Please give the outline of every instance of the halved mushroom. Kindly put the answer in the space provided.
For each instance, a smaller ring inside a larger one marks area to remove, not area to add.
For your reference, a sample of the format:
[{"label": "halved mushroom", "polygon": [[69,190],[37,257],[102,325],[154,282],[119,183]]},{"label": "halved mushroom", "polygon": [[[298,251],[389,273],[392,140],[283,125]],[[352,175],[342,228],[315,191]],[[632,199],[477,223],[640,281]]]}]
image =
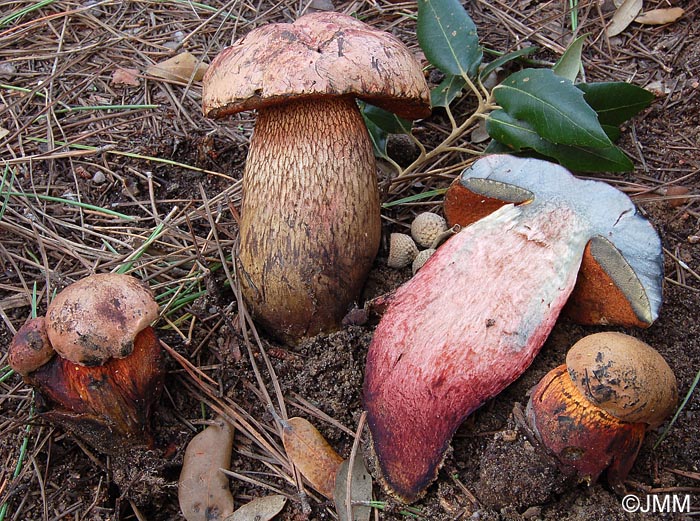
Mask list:
[{"label": "halved mushroom", "polygon": [[578,341],[567,354],[566,364],[552,370],[533,388],[527,409],[527,417],[531,427],[544,446],[557,457],[564,467],[573,469],[580,479],[593,483],[605,471],[610,485],[618,492],[624,492],[623,483],[636,458],[647,428],[659,426],[673,411],[678,399],[676,378],[667,363],[655,349],[635,338],[621,333],[608,332],[589,335]]},{"label": "halved mushroom", "polygon": [[[422,269],[390,297],[389,304],[375,332],[368,352],[364,388],[364,402],[381,477],[390,492],[408,503],[418,498],[435,477],[454,431],[470,413],[510,384],[530,365],[576,286],[582,260],[587,249],[613,284],[606,292],[622,295],[628,307],[623,311],[598,308],[604,321],[648,326],[656,319],[661,302],[662,252],[658,235],[623,193],[602,182],[578,180],[561,167],[544,161],[506,156],[486,156],[464,171],[447,193],[445,207],[448,223],[465,227],[441,246]],[[578,287],[583,295],[599,286],[583,284]]]},{"label": "halved mushroom", "polygon": [[358,299],[380,242],[380,206],[372,144],[355,100],[359,98],[413,120],[430,114],[429,93],[420,65],[405,46],[394,36],[374,29],[350,16],[332,12],[307,14],[291,24],[271,24],[255,29],[215,58],[203,80],[203,110],[207,117],[219,118],[242,111],[256,109],[258,114],[243,177],[243,198],[240,227],[241,282],[243,294],[255,318],[273,334],[289,342],[339,327],[351,304]]},{"label": "halved mushroom", "polygon": [[127,275],[105,274],[87,277],[67,287],[57,295],[48,307],[46,316],[29,320],[18,332],[11,345],[8,358],[12,367],[23,376],[25,381],[37,390],[42,417],[61,425],[103,452],[112,454],[129,445],[148,445],[151,441],[149,416],[163,386],[164,360],[161,346],[150,323],[158,317],[158,307],[147,285]]}]

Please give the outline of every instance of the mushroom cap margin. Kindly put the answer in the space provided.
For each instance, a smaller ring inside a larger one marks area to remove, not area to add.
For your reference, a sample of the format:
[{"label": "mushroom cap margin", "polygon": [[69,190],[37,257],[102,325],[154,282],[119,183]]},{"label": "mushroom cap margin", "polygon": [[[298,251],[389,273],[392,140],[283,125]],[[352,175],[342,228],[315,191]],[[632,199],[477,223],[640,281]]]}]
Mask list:
[{"label": "mushroom cap margin", "polygon": [[430,115],[430,93],[420,65],[408,48],[393,35],[376,29],[350,16],[334,12],[309,13],[292,23],[269,24],[252,30],[244,37],[225,49],[214,59],[203,79],[203,110],[206,117],[219,118],[242,111],[262,108],[294,99],[344,95],[356,97],[406,118],[417,119]]}]

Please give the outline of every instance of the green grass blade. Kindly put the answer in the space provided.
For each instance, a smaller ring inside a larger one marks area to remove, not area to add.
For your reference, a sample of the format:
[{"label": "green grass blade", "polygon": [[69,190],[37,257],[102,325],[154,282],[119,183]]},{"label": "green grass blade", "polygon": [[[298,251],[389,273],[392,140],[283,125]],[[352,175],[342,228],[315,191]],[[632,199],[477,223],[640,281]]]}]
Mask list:
[{"label": "green grass blade", "polygon": [[657,448],[665,438],[668,434],[689,401],[692,395],[700,382],[700,369],[694,379],[687,394],[675,413],[668,425],[664,430],[659,438],[655,443],[652,448],[652,450],[656,450]]},{"label": "green grass blade", "polygon": [[443,195],[447,190],[445,187],[440,189],[436,189],[405,197],[397,200],[382,204],[382,208],[389,208],[403,204],[413,202],[419,201],[433,197]]},{"label": "green grass blade", "polygon": [[48,5],[54,2],[56,0],[42,0],[35,3],[20,10],[0,18],[0,28],[10,24],[18,20],[24,16],[32,12]]},{"label": "green grass blade", "polygon": [[35,194],[22,192],[8,191],[9,192],[0,191],[0,196],[8,196],[23,197],[47,201],[60,203],[102,213],[128,221],[133,221],[137,219],[131,216],[107,209],[81,202],[63,198],[41,194]]},{"label": "green grass blade", "polygon": [[[115,150],[103,147],[98,147],[86,145],[74,144],[69,144],[65,142],[55,141],[54,144],[58,146],[66,146],[70,148],[78,150],[99,151],[109,154],[160,163],[185,169],[202,173],[231,178],[219,172],[213,171],[162,158],[150,156],[145,156],[140,154]],[[26,140],[43,143],[47,143],[49,141],[43,138],[27,137]]]}]

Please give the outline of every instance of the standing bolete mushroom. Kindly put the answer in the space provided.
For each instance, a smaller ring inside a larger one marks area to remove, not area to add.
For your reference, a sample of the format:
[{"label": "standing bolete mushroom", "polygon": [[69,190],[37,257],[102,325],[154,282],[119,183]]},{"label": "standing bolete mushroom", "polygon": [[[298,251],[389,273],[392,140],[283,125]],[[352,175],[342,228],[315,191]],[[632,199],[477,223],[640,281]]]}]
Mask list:
[{"label": "standing bolete mushroom", "polygon": [[540,160],[493,155],[482,158],[462,173],[446,194],[445,211],[449,223],[465,226],[441,246],[421,270],[389,298],[389,303],[375,331],[367,357],[364,388],[364,402],[381,477],[391,493],[408,502],[416,500],[435,477],[454,431],[469,414],[519,377],[538,353],[575,286],[585,252],[590,250],[593,262],[602,273],[596,280],[609,280],[609,285],[585,284],[578,289],[586,302],[611,302],[611,307],[595,306],[601,322],[621,322],[648,326],[656,319],[661,302],[662,252],[659,237],[649,223],[638,214],[628,196],[604,183],[577,179],[560,166]]},{"label": "standing bolete mushroom", "polygon": [[607,332],[589,335],[578,341],[567,354],[566,364],[551,370],[533,389],[527,408],[528,422],[543,445],[558,458],[564,467],[573,469],[580,478],[594,483],[605,470],[608,482],[617,492],[624,493],[623,483],[636,458],[647,427],[656,428],[671,414],[677,403],[677,384],[673,372],[661,355],[647,344],[635,338],[621,333]]},{"label": "standing bolete mushroom", "polygon": [[216,56],[203,79],[203,110],[207,117],[219,118],[242,111],[256,109],[258,113],[244,172],[240,236],[241,286],[254,317],[273,334],[289,342],[338,327],[352,302],[358,299],[380,242],[380,206],[372,144],[356,102],[356,97],[410,119],[429,116],[429,92],[419,63],[398,39],[341,13],[323,12],[305,15],[293,23],[270,24],[255,29]]},{"label": "standing bolete mushroom", "polygon": [[115,453],[125,446],[151,443],[149,415],[162,387],[164,372],[164,360],[160,344],[150,323],[158,317],[158,307],[147,285],[130,276],[117,274],[91,275],[70,285],[60,292],[48,306],[46,316],[30,319],[13,338],[8,357],[11,367],[38,391],[42,416],[62,426],[105,453]]}]

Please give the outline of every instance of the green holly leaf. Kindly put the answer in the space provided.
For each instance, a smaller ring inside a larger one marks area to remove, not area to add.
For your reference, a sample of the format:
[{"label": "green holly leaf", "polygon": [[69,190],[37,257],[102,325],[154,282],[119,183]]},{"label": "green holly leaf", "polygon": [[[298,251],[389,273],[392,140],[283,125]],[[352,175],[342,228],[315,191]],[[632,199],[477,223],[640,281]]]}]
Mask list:
[{"label": "green holly leaf", "polygon": [[486,78],[494,71],[498,68],[510,62],[526,56],[536,51],[538,47],[532,46],[524,48],[506,54],[485,65],[479,74],[482,79]]},{"label": "green holly leaf", "polygon": [[365,117],[365,124],[372,142],[375,156],[384,159],[388,159],[387,148],[387,143],[388,133],[377,125],[371,120]]},{"label": "green holly leaf", "polygon": [[511,75],[493,90],[497,103],[514,119],[527,122],[538,135],[552,143],[565,145],[598,148],[609,148],[612,144],[599,122],[595,111],[585,101],[581,90],[575,87],[571,81],[556,75],[550,69],[525,69]]},{"label": "green holly leaf", "polygon": [[448,107],[451,103],[462,91],[466,83],[462,76],[447,75],[439,85],[432,89],[431,94],[431,107]]},{"label": "green holly leaf", "polygon": [[580,36],[571,42],[563,54],[552,69],[555,74],[568,79],[573,82],[575,81],[582,67],[582,62],[581,58],[583,45],[588,34],[585,34]]},{"label": "green holly leaf", "polygon": [[584,99],[597,113],[600,124],[616,126],[621,124],[630,119],[649,106],[654,99],[654,94],[640,87],[624,82],[601,82],[597,83],[585,83],[577,84],[576,87],[584,92]]},{"label": "green holly leaf", "polygon": [[498,142],[507,146],[513,152],[534,151],[544,156],[554,159],[565,167],[575,171],[593,172],[600,171],[629,171],[633,170],[633,164],[623,151],[611,143],[606,147],[591,147],[575,145],[566,145],[554,143],[540,135],[537,129],[525,121],[519,120],[502,110],[497,110],[489,115],[486,126],[488,134]]},{"label": "green holly leaf", "polygon": [[475,77],[483,57],[478,38],[476,26],[466,11],[458,0],[418,0],[417,36],[420,46],[429,62],[448,75]]},{"label": "green holly leaf", "polygon": [[410,134],[412,127],[412,121],[402,118],[391,112],[367,103],[360,103],[360,109],[365,120],[370,120],[378,127],[388,133],[395,134]]}]

